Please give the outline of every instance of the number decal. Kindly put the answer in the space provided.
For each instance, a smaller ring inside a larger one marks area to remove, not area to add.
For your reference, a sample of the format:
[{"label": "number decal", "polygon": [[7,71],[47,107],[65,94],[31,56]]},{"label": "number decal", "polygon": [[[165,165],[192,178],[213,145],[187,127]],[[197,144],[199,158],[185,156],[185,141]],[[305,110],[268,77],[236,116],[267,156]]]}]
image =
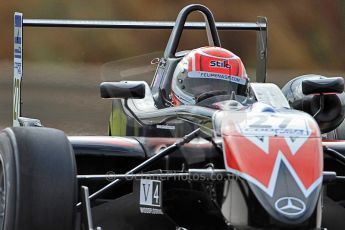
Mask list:
[{"label": "number decal", "polygon": [[263,124],[268,120],[268,117],[266,116],[262,116],[264,115],[256,117],[260,119],[256,119],[258,120],[252,124],[249,125],[249,127],[254,128],[270,128],[271,126],[272,125],[267,125]]},{"label": "number decal", "polygon": [[243,135],[248,136],[285,136],[296,137],[309,136],[311,131],[305,119],[295,118],[290,115],[272,114],[250,114],[246,120],[236,125],[238,129]]},{"label": "number decal", "polygon": [[159,200],[160,196],[159,192],[159,188],[158,184],[156,184],[153,196],[154,201],[153,202],[153,203],[158,204],[159,204]]},{"label": "number decal", "polygon": [[156,180],[142,179],[140,182],[140,204],[142,205],[149,206],[153,206],[160,207],[161,205],[161,191],[162,193],[161,186],[161,181]]},{"label": "number decal", "polygon": [[285,117],[282,121],[279,126],[279,128],[283,129],[287,128],[287,127],[291,121],[291,117]]},{"label": "number decal", "polygon": [[[259,118],[256,121],[249,125],[250,128],[275,128],[275,127],[277,123],[270,124],[268,123],[273,122],[273,119],[271,119],[271,122],[268,116],[260,115],[255,118]],[[279,128],[283,129],[287,128],[287,127],[291,121],[291,118],[289,117],[277,117],[279,118],[275,118],[278,122],[281,118],[281,121],[278,126]]]}]

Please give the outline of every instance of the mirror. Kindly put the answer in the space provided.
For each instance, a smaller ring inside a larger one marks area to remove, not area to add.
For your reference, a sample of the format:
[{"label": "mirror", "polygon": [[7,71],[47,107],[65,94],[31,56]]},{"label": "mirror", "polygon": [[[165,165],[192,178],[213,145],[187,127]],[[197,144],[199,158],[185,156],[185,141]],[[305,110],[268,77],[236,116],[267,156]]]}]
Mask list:
[{"label": "mirror", "polygon": [[101,97],[104,98],[110,98],[127,99],[131,98],[136,99],[141,99],[145,97],[145,84],[136,82],[126,81],[122,81],[120,82],[104,82],[100,84],[100,89]]},{"label": "mirror", "polygon": [[303,80],[302,83],[302,91],[304,95],[317,94],[339,94],[343,92],[344,90],[344,79],[341,77],[334,77],[330,78],[311,79]]}]

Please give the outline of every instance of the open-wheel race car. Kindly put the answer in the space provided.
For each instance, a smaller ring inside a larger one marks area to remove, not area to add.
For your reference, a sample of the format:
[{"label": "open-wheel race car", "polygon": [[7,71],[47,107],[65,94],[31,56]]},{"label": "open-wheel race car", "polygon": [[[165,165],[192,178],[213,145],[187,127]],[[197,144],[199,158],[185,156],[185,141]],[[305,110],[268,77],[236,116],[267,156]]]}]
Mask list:
[{"label": "open-wheel race car", "polygon": [[[344,134],[342,123],[345,115],[344,79],[340,77],[329,78],[317,75],[304,75],[291,80],[282,89],[271,83],[266,83],[266,44],[267,26],[266,19],[261,17],[256,23],[216,23],[209,9],[201,5],[189,5],[182,9],[175,22],[143,22],[48,20],[23,19],[21,14],[15,13],[15,27],[14,108],[13,115],[14,127],[3,130],[0,134],[1,177],[0,184],[0,226],[4,229],[211,229],[341,229],[345,222],[345,186],[345,143],[340,140]],[[159,29],[173,28],[164,55],[160,60],[151,86],[143,81],[103,82],[100,87],[102,98],[111,98],[113,105],[110,118],[109,136],[66,136],[62,131],[41,127],[40,120],[21,117],[22,43],[22,26],[142,28]],[[237,59],[215,56],[208,49],[222,51],[217,29],[240,30],[254,30],[257,34],[257,82],[251,82],[243,75],[228,74],[227,70],[241,64]],[[207,47],[190,51],[176,52],[183,28],[200,29],[206,28],[209,43]],[[199,95],[189,98],[177,97],[171,92],[178,86],[182,90],[196,80],[201,79],[208,83],[209,88],[192,87]],[[186,23],[187,15],[197,10],[204,15],[205,23]],[[200,63],[220,69],[226,69],[223,74],[205,71]],[[203,60],[198,64],[193,58],[202,53]],[[210,79],[222,83],[215,86]],[[234,88],[234,83],[239,84],[242,88]],[[181,85],[172,85],[174,80]]]}]

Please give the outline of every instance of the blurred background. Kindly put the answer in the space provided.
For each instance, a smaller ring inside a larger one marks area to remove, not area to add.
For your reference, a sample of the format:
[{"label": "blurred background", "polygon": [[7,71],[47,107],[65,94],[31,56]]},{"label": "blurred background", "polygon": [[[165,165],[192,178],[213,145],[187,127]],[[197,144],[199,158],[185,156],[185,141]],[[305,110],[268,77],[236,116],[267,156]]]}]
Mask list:
[{"label": "blurred background", "polygon": [[[268,80],[282,86],[291,78],[308,73],[322,74],[328,76],[345,76],[345,0],[304,0],[296,1],[258,0],[230,0],[198,1],[176,0],[172,1],[156,0],[145,1],[102,0],[96,1],[74,0],[52,0],[8,1],[2,0],[0,4],[0,128],[10,126],[12,122],[13,40],[13,15],[15,11],[22,12],[25,18],[56,19],[134,20],[153,20],[174,21],[178,13],[186,4],[200,3],[209,7],[217,21],[254,22],[257,16],[266,16],[268,20]],[[24,55],[23,108],[23,116],[40,118],[44,126],[56,127],[63,130],[70,135],[106,135],[110,106],[110,101],[100,99],[98,86],[101,81],[116,81],[126,79],[144,79],[150,83],[156,66],[150,64],[152,59],[161,56],[170,34],[169,30],[142,30],[35,28],[24,28]],[[241,57],[250,75],[255,79],[256,41],[256,32],[219,32],[223,47],[229,49]],[[184,31],[179,50],[196,48],[207,44],[204,31]],[[201,21],[201,17],[196,14],[189,18],[193,21]]]}]

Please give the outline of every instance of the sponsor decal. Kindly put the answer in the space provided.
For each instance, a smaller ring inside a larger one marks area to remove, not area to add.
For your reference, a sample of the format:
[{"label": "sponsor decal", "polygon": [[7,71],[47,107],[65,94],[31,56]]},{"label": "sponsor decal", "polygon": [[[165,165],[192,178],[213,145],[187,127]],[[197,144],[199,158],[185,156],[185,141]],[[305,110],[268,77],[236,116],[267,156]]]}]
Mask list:
[{"label": "sponsor decal", "polygon": [[156,127],[159,129],[174,130],[175,130],[175,126],[167,125],[157,125]]},{"label": "sponsor decal", "polygon": [[141,179],[140,182],[140,211],[141,213],[152,214],[163,214],[162,209],[161,211],[162,199],[162,190],[161,181],[157,180]]},{"label": "sponsor decal", "polygon": [[22,27],[23,15],[20,13],[16,12],[14,16],[14,64],[13,68],[14,72],[14,80],[13,85],[14,83],[13,102],[13,126],[20,126],[18,119],[20,115],[20,109],[21,87],[21,82],[23,74],[23,59],[22,61],[23,55],[23,31]]},{"label": "sponsor decal", "polygon": [[245,85],[246,83],[246,79],[238,76],[236,76],[220,73],[211,72],[199,71],[192,71],[188,73],[188,77],[195,78],[199,78],[214,79],[223,80],[233,82],[238,84]]},{"label": "sponsor decal", "polygon": [[146,214],[161,215],[163,215],[163,213],[161,209],[154,208],[144,207],[140,207],[140,212]]},{"label": "sponsor decal", "polygon": [[213,60],[211,61],[210,62],[210,67],[214,67],[225,68],[230,69],[231,67],[230,63],[229,65],[227,61],[217,61]]},{"label": "sponsor decal", "polygon": [[15,13],[14,20],[14,76],[16,79],[20,79],[22,76],[22,14],[20,13]]},{"label": "sponsor decal", "polygon": [[306,207],[305,203],[301,200],[295,197],[282,197],[275,202],[275,209],[280,213],[286,216],[291,217],[298,216],[302,214],[306,211]]}]

